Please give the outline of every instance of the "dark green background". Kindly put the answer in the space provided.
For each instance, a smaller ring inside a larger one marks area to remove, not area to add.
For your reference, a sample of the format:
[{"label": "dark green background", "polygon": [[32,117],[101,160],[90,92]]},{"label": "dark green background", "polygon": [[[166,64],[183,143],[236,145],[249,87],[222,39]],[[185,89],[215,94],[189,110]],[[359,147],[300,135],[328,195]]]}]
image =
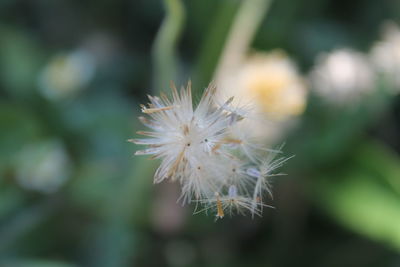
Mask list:
[{"label": "dark green background", "polygon": [[[214,222],[213,216],[204,214],[190,215],[194,207],[181,208],[178,203],[171,213],[183,211],[181,225],[171,229],[155,221],[155,214],[166,214],[155,204],[167,190],[175,190],[170,184],[152,186],[152,177],[156,164],[143,157],[132,157],[138,147],[125,141],[136,136],[135,131],[143,128],[136,119],[139,114],[139,103],[146,103],[146,94],[168,90],[168,83],[162,88],[155,87],[158,78],[152,54],[153,41],[165,15],[164,2],[155,0],[68,0],[1,0],[0,5],[0,266],[319,266],[400,266],[400,98],[384,95],[385,83],[376,83],[377,93],[354,109],[339,109],[324,105],[311,93],[301,124],[286,136],[285,155],[297,155],[287,163],[283,171],[289,175],[274,180],[275,210],[266,210],[262,218],[234,217]],[[369,1],[321,0],[275,0],[256,34],[252,47],[261,50],[283,48],[297,63],[305,76],[320,52],[346,47],[366,52],[379,39],[381,26],[386,20],[399,21],[400,2],[396,0]],[[190,77],[199,93],[210,81],[227,33],[241,2],[237,0],[182,0],[186,17],[177,47],[175,77],[170,78],[183,85]],[[44,194],[22,188],[15,180],[22,167],[19,156],[25,147],[56,139],[63,145],[70,160],[70,179],[56,193]],[[66,55],[81,48],[88,48],[87,43],[99,45],[102,62],[98,64],[93,79],[74,94],[53,100],[44,97],[39,91],[38,78],[44,67],[57,55]]]}]

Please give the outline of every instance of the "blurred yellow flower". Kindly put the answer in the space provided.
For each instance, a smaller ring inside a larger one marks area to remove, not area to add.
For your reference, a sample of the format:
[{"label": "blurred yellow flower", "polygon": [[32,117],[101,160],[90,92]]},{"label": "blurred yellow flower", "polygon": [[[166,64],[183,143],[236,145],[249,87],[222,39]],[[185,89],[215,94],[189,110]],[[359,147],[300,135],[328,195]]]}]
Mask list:
[{"label": "blurred yellow flower", "polygon": [[298,73],[294,64],[283,51],[277,50],[269,53],[265,53],[259,52],[252,55],[239,67],[235,70],[230,75],[219,77],[217,81],[222,97],[234,96],[236,102],[254,102],[254,109],[258,112],[263,112],[265,116],[275,120],[285,119],[289,116],[294,116],[302,114],[305,108],[307,92],[304,81]]},{"label": "blurred yellow flower", "polygon": [[219,92],[219,98],[221,103],[233,95],[234,99],[233,104],[246,107],[243,111],[249,119],[241,122],[240,122],[232,130],[232,136],[245,136],[257,140],[262,140],[272,145],[283,140],[285,133],[296,123],[296,118],[304,112],[306,106],[307,96],[308,92],[304,81],[298,72],[294,63],[282,50],[275,50],[269,53],[263,52],[256,52],[249,56],[244,60],[228,67],[222,70],[217,74],[216,81]]},{"label": "blurred yellow flower", "polygon": [[298,115],[304,112],[306,97],[306,92],[304,84],[299,76],[295,67],[291,61],[281,52],[274,52],[269,54],[256,54],[250,58],[242,71],[240,79],[240,85],[244,88],[248,88],[248,94],[256,99],[262,110],[272,116],[281,117],[291,115]]}]

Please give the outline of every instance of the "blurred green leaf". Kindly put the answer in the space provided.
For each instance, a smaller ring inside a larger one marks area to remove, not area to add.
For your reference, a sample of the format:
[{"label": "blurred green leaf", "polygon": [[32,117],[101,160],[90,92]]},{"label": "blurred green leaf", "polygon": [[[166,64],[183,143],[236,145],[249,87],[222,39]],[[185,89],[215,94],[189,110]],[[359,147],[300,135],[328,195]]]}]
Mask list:
[{"label": "blurred green leaf", "polygon": [[0,258],[2,257],[3,251],[6,251],[10,247],[18,240],[23,237],[32,230],[45,220],[55,211],[57,206],[60,203],[54,199],[49,198],[39,203],[22,209],[14,216],[8,219],[0,225]]},{"label": "blurred green leaf", "polygon": [[8,166],[14,159],[15,154],[20,151],[23,146],[37,140],[43,133],[40,123],[28,109],[20,107],[21,106],[5,103],[0,103],[0,148],[0,171],[6,166]]},{"label": "blurred green leaf", "polygon": [[396,152],[392,151],[382,144],[371,142],[369,144],[362,147],[361,148],[356,158],[356,162],[366,170],[377,177],[382,182],[387,183],[400,197],[400,161],[399,156]]},{"label": "blurred green leaf", "polygon": [[42,60],[43,54],[38,45],[34,40],[34,38],[25,32],[14,28],[8,28],[4,26],[0,26],[0,69],[2,69],[0,76],[0,80],[4,85],[5,90],[7,90],[10,95],[18,97],[27,96],[31,95],[34,90],[37,80],[37,76]]},{"label": "blurred green leaf", "polygon": [[[353,157],[340,169],[321,174],[321,179],[314,179],[312,188],[318,204],[328,213],[341,223],[356,232],[389,245],[400,251],[400,194],[394,192],[384,183],[400,177],[400,161],[399,157],[386,149],[382,146],[371,145],[367,143],[353,153]],[[382,157],[382,161],[376,161],[378,157]]]}]

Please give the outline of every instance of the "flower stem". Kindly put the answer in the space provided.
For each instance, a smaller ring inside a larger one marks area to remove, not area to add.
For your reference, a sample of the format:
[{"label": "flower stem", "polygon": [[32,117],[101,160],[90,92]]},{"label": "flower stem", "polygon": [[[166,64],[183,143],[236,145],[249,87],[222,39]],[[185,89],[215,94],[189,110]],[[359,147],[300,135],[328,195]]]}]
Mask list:
[{"label": "flower stem", "polygon": [[242,60],[246,53],[255,34],[270,6],[272,0],[243,0],[235,18],[227,39],[225,46],[215,73],[216,80],[228,70],[238,65]]},{"label": "flower stem", "polygon": [[166,11],[166,16],[156,36],[152,50],[153,62],[154,70],[153,75],[153,88],[158,88],[158,90],[168,85],[170,80],[175,80],[177,75],[176,48],[177,41],[178,41],[183,27],[182,27],[185,17],[184,7],[183,6],[181,0],[164,0]]}]

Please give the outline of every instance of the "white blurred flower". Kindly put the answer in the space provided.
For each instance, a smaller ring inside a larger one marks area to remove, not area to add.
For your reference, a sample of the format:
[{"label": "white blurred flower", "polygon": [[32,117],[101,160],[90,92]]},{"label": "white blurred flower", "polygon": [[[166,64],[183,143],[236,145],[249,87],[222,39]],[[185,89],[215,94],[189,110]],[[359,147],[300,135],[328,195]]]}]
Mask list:
[{"label": "white blurred flower", "polygon": [[285,53],[279,50],[268,53],[255,53],[236,67],[224,72],[215,79],[219,89],[219,98],[222,100],[234,95],[234,104],[247,107],[248,120],[237,124],[236,134],[247,134],[257,139],[261,138],[271,143],[278,141],[280,137],[295,117],[300,115],[305,111],[307,96],[307,89],[303,80],[299,74],[295,65]]},{"label": "white blurred flower", "polygon": [[[257,180],[246,171],[251,168],[258,168],[259,163],[264,162],[253,160],[261,157],[267,150],[262,148],[262,144],[250,144],[250,139],[236,139],[231,137],[231,129],[236,123],[247,119],[245,114],[240,114],[240,109],[232,106],[233,97],[221,104],[216,103],[216,87],[210,87],[206,89],[197,107],[193,109],[190,82],[187,88],[182,88],[180,92],[172,85],[172,100],[162,93],[161,98],[149,96],[151,103],[147,106],[142,105],[142,112],[148,114],[150,118],[140,118],[143,124],[150,128],[151,132],[138,131],[138,134],[148,136],[148,138],[128,140],[136,144],[149,146],[144,150],[137,151],[135,155],[152,155],[152,158],[161,159],[161,164],[155,173],[154,182],[158,183],[164,180],[179,181],[181,185],[181,196],[183,203],[192,202],[206,206],[203,210],[216,209],[217,218],[224,217],[225,211],[241,213],[248,210],[253,214],[261,215],[261,206],[268,206],[261,202],[254,203],[253,193]],[[269,184],[265,182],[263,187],[258,187],[256,195],[270,193]],[[275,168],[264,168],[266,171],[263,179],[267,179]],[[274,161],[267,163],[273,165]]]},{"label": "white blurred flower", "polygon": [[57,191],[66,181],[70,175],[70,161],[64,147],[60,141],[53,140],[35,143],[25,147],[20,152],[17,159],[16,176],[18,183],[23,187],[29,190],[38,191],[44,193],[51,193]]},{"label": "white blurred flower", "polygon": [[63,54],[57,55],[53,58],[50,61],[43,70],[38,81],[39,89],[43,96],[51,100],[64,98],[72,95],[86,86],[92,78],[96,69],[95,58],[88,50],[80,49],[68,54]]},{"label": "white blurred flower", "polygon": [[318,57],[316,65],[309,76],[314,90],[326,100],[331,103],[340,104],[352,103],[354,100],[358,100],[371,92],[374,87],[374,74],[371,66],[364,54],[348,49],[340,49],[327,54],[323,54]]},{"label": "white blurred flower", "polygon": [[384,75],[385,79],[389,82],[389,87],[390,85],[395,92],[399,92],[400,88],[400,30],[399,26],[393,23],[387,23],[384,28],[383,39],[375,44],[372,48],[370,52],[370,56],[373,63],[376,68],[380,73]]}]

